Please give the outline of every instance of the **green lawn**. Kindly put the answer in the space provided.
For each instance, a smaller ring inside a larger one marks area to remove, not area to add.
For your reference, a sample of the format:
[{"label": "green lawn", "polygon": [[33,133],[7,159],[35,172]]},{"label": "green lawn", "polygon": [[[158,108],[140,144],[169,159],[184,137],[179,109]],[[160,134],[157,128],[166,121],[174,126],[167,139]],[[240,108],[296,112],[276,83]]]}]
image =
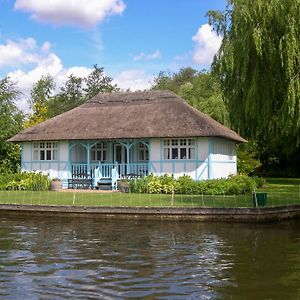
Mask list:
[{"label": "green lawn", "polygon": [[[176,195],[172,196],[163,194],[159,195],[153,194],[128,194],[116,192],[101,193],[95,192],[80,192],[75,190],[72,192],[58,192],[48,191],[44,192],[22,191],[0,191],[0,204],[18,204],[41,205],[75,205],[98,206],[151,206],[158,207],[163,206],[186,207],[253,207],[252,198],[252,194],[234,196],[196,195]],[[294,204],[300,204],[300,179],[269,179],[267,185],[256,192],[267,192],[268,196],[267,206],[272,206]]]}]

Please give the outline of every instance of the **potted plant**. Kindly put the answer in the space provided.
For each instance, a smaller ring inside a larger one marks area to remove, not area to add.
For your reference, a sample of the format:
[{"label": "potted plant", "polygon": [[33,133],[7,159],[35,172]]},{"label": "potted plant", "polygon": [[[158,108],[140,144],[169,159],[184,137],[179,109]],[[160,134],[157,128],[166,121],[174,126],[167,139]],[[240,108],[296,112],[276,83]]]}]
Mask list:
[{"label": "potted plant", "polygon": [[50,190],[55,191],[61,190],[62,188],[62,183],[60,179],[58,178],[53,178],[51,181],[50,186]]},{"label": "potted plant", "polygon": [[129,191],[129,180],[127,179],[122,179],[118,181],[117,184],[117,189],[122,192],[128,193]]}]

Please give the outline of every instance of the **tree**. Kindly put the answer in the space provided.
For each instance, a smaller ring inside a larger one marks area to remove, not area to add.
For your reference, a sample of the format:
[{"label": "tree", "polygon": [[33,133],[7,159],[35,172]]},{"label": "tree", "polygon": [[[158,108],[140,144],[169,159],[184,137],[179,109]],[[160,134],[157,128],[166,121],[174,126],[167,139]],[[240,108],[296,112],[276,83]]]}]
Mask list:
[{"label": "tree", "polygon": [[85,99],[83,88],[83,83],[84,79],[74,76],[72,73],[68,78],[65,84],[60,88],[60,92],[55,96],[50,98],[48,102],[48,117],[50,118],[64,112],[76,107],[84,103]]},{"label": "tree", "polygon": [[24,124],[25,128],[35,125],[44,121],[48,118],[48,102],[53,91],[55,87],[54,79],[50,75],[46,75],[41,77],[34,85],[31,91],[31,98],[29,101],[30,107],[33,111],[28,120]]},{"label": "tree", "polygon": [[20,151],[19,146],[8,142],[6,140],[18,132],[21,128],[23,118],[23,114],[21,112],[17,107],[14,102],[19,93],[14,82],[13,82],[7,77],[0,81],[0,173],[6,172],[17,172],[20,162]]},{"label": "tree", "polygon": [[229,125],[228,114],[221,92],[220,86],[218,81],[211,73],[204,71],[199,72],[189,67],[180,69],[178,73],[174,73],[172,74],[164,72],[160,72],[154,80],[154,83],[151,89],[170,90],[177,94],[187,101],[190,105],[207,114],[224,125]]},{"label": "tree", "polygon": [[110,77],[105,75],[104,72],[104,68],[99,68],[95,63],[94,68],[94,69],[84,80],[86,84],[86,88],[84,90],[86,93],[86,98],[87,100],[93,97],[99,93],[111,92],[118,91],[119,89],[116,84],[112,84],[113,79]]},{"label": "tree", "polygon": [[300,143],[300,17],[300,0],[272,0],[268,1],[262,0],[228,0],[228,4],[224,13],[213,11],[208,12],[209,22],[219,34],[223,36],[222,44],[213,64],[213,70],[220,80],[223,94],[229,111],[230,121],[236,131],[245,137],[256,140],[262,151],[269,153],[273,152],[279,155],[283,152],[287,154],[296,152]]}]

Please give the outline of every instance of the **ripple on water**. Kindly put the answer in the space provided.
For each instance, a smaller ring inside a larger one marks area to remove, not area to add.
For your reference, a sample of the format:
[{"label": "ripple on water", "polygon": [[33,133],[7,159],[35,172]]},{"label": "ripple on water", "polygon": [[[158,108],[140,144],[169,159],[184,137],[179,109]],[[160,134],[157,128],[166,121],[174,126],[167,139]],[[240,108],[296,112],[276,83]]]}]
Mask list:
[{"label": "ripple on water", "polygon": [[[286,292],[299,291],[298,267],[294,267],[298,261],[297,255],[299,246],[299,233],[296,229],[290,235],[286,230],[273,235],[271,230],[265,235],[266,229],[251,229],[246,226],[231,226],[212,224],[161,222],[102,221],[91,219],[63,218],[59,219],[21,218],[16,219],[2,218],[0,222],[0,297],[12,299],[23,299],[25,294],[31,299],[141,299],[210,299],[225,298],[236,294],[237,288],[242,292],[253,283],[253,275],[243,276],[251,267],[256,276],[260,276],[269,260],[275,268],[275,263],[269,256],[265,256],[260,270],[260,257],[257,250],[268,251],[267,245],[272,244],[272,251],[276,251],[276,258],[287,264],[282,264],[281,271],[291,275],[292,280],[288,290],[282,286],[282,278],[276,277],[276,273],[268,275]],[[291,240],[290,247],[284,247]],[[281,246],[284,256],[279,252]],[[275,242],[280,237],[280,244]],[[267,278],[263,282],[267,286]],[[278,292],[278,297],[282,295]]]}]

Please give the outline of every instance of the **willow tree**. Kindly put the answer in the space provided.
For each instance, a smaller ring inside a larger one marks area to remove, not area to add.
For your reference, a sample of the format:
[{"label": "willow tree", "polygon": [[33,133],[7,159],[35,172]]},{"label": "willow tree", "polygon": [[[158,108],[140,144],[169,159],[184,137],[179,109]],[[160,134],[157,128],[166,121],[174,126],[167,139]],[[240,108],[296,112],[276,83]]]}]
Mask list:
[{"label": "willow tree", "polygon": [[245,137],[257,140],[260,145],[267,145],[286,153],[292,153],[300,144],[300,49],[300,0],[229,0],[225,12],[208,11],[209,22],[218,33],[223,36],[222,44],[213,64],[213,69],[217,74],[221,82],[222,90],[229,110],[231,125]]}]

